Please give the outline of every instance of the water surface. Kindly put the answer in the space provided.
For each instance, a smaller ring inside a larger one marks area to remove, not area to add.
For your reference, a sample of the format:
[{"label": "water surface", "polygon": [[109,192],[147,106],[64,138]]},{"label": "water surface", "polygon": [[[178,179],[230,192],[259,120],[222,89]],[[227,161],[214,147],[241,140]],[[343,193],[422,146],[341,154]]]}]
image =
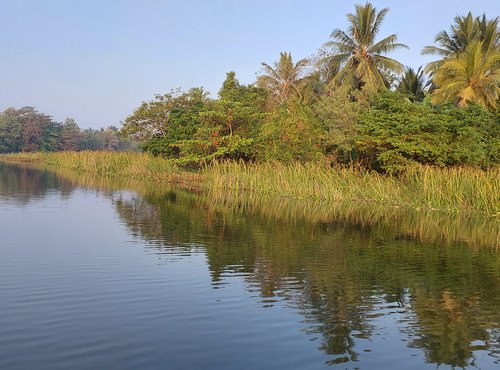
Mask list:
[{"label": "water surface", "polygon": [[0,163],[0,369],[318,369],[322,368],[357,369],[388,369],[463,368],[495,369],[500,367],[500,256],[496,221],[410,214],[392,210],[363,210],[359,204],[347,209],[326,205],[222,194],[194,194],[153,186],[136,186],[135,190],[123,190],[131,184],[107,183]]}]

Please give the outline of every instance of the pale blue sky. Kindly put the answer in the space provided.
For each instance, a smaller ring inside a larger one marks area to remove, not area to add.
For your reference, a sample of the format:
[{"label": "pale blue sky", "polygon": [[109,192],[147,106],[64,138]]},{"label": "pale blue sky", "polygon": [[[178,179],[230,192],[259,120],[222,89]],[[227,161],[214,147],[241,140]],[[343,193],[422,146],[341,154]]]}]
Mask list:
[{"label": "pale blue sky", "polygon": [[[347,29],[346,13],[353,12],[353,5],[365,1],[316,0],[109,0],[0,0],[1,47],[0,68],[0,110],[10,107],[33,106],[60,121],[72,116],[82,128],[118,125],[141,101],[151,99],[155,93],[164,93],[177,86],[186,89],[202,85],[215,96],[227,71],[234,70],[241,83],[252,83],[263,62],[271,63],[278,59],[279,51],[291,51],[295,60],[312,55],[328,38],[334,28]],[[500,0],[425,0],[417,1],[395,0],[372,0],[377,8],[389,7],[390,11],[380,32],[380,37],[397,32],[400,41],[409,45],[411,49],[393,53],[393,57],[410,66],[416,67],[432,59],[420,55],[421,47],[432,43],[437,32],[449,28],[454,16],[466,14],[470,9],[476,16],[485,12],[490,19],[500,14]]]}]

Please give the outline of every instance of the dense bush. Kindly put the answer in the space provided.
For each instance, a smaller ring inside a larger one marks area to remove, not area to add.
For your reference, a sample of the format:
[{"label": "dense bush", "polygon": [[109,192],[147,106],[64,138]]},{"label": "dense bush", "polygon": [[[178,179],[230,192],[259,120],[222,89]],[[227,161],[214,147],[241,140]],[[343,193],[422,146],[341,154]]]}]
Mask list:
[{"label": "dense bush", "polygon": [[359,134],[356,139],[356,149],[362,162],[371,167],[387,171],[398,171],[409,165],[419,163],[441,166],[462,165],[488,166],[498,161],[498,142],[494,140],[498,137],[498,123],[495,119],[495,115],[478,106],[473,105],[460,109],[450,105],[439,107],[435,107],[427,104],[413,103],[397,93],[388,92],[378,97],[373,107],[368,111],[361,114],[358,121]]}]

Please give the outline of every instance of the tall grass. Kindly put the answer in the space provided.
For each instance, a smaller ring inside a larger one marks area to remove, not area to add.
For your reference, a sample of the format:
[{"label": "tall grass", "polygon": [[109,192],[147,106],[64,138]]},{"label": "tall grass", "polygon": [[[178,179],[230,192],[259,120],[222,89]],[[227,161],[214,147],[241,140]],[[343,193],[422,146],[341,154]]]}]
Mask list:
[{"label": "tall grass", "polygon": [[51,166],[70,169],[77,172],[86,172],[101,176],[113,176],[145,180],[174,183],[184,188],[193,189],[204,188],[222,192],[244,192],[251,191],[258,194],[273,195],[297,199],[305,199],[367,204],[374,203],[385,206],[410,208],[418,210],[437,210],[449,213],[474,213],[500,217],[500,168],[494,168],[487,171],[471,168],[454,168],[444,169],[422,166],[410,169],[400,176],[388,176],[354,167],[346,168],[331,168],[319,163],[303,164],[296,163],[286,164],[277,162],[252,164],[232,162],[214,163],[195,173],[182,170],[170,161],[146,154],[107,152],[62,152],[7,155],[1,156],[2,160],[39,162]]},{"label": "tall grass", "polygon": [[247,164],[228,162],[226,163],[216,163],[208,167],[202,172],[210,188],[228,191],[242,191],[249,190],[264,194],[279,195],[293,198],[382,204],[390,206],[405,207],[416,209],[437,210],[453,213],[477,213],[500,217],[500,168],[485,171],[471,168],[459,168],[441,169],[423,166],[410,169],[399,177],[383,175],[358,168],[330,168],[320,164],[285,164],[279,163]]},{"label": "tall grass", "polygon": [[38,153],[26,153],[3,155],[0,158],[6,161],[19,162],[28,162],[41,164],[46,166],[72,170],[78,173],[89,173],[98,176],[121,177],[125,178],[161,182],[168,182],[177,184],[182,187],[188,189],[200,187],[201,180],[199,174],[183,171],[170,161],[165,159],[146,154],[127,152],[83,151],[78,152]]}]

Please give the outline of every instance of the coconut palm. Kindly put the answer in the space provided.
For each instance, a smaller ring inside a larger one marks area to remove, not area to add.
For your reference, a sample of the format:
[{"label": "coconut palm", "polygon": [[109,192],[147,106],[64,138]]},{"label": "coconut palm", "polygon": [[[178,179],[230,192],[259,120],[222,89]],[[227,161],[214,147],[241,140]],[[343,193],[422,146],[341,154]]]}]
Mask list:
[{"label": "coconut palm", "polygon": [[500,69],[498,68],[500,61],[500,51],[494,48],[484,49],[483,42],[478,41],[474,41],[455,57],[446,58],[438,69],[434,73],[433,81],[437,87],[432,94],[432,103],[453,102],[460,106],[464,106],[474,102],[491,109],[496,109],[500,91]]},{"label": "coconut palm", "polygon": [[262,63],[263,69],[263,74],[258,77],[258,85],[269,90],[277,102],[281,104],[285,102],[292,96],[298,96],[300,100],[302,97],[300,90],[300,82],[302,78],[304,68],[308,63],[308,59],[302,59],[294,64],[291,53],[281,52],[279,62],[275,62],[273,67],[265,63]]},{"label": "coconut palm", "polygon": [[346,15],[350,24],[347,32],[336,28],[330,36],[331,40],[324,44],[325,47],[333,49],[334,54],[330,56],[333,63],[337,63],[343,67],[333,80],[333,85],[349,79],[355,89],[360,89],[365,85],[369,84],[377,88],[384,88],[386,84],[383,71],[393,71],[399,74],[403,71],[403,65],[397,61],[384,55],[400,48],[408,48],[405,44],[397,43],[397,34],[392,34],[378,41],[376,39],[381,25],[389,10],[385,8],[378,12],[369,2],[364,5],[355,5],[355,13]]},{"label": "coconut palm", "polygon": [[404,73],[400,79],[397,87],[397,91],[411,96],[410,100],[415,101],[422,101],[425,96],[425,89],[428,84],[426,81],[422,67],[419,67],[417,71],[410,67],[407,67]]},{"label": "coconut palm", "polygon": [[203,103],[209,100],[209,97],[210,93],[202,87],[194,87],[189,90],[187,94],[189,100],[198,103]]},{"label": "coconut palm", "polygon": [[494,48],[498,49],[500,46],[499,16],[489,21],[484,14],[480,17],[474,17],[470,11],[466,16],[456,16],[449,32],[445,31],[439,32],[435,38],[435,42],[439,46],[427,46],[422,49],[422,54],[429,55],[438,55],[444,58],[430,63],[426,67],[427,72],[433,72],[448,58],[455,56],[466,49],[468,45],[475,41],[482,42],[483,49],[485,52],[489,49]]}]

